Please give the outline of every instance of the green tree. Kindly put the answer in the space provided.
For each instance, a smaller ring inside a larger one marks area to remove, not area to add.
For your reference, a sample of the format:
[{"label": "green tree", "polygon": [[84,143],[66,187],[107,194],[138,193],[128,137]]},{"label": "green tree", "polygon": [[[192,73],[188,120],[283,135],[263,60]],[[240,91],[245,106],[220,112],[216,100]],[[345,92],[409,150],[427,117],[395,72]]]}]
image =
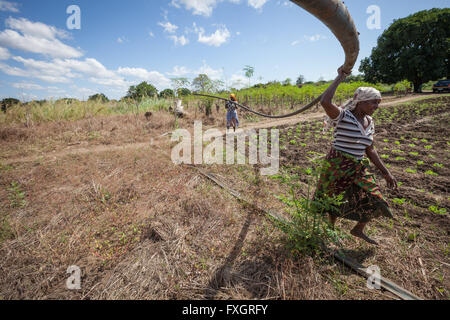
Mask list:
[{"label": "green tree", "polygon": [[192,82],[192,86],[194,89],[195,90],[201,92],[211,92],[213,89],[213,83],[211,79],[205,74],[199,74]]},{"label": "green tree", "polygon": [[162,91],[161,91],[159,95],[161,97],[159,98],[163,98],[174,97],[175,96],[174,91],[171,89],[166,89]]},{"label": "green tree", "polygon": [[184,88],[190,85],[190,81],[186,78],[181,78],[171,78],[172,86],[174,88],[177,95],[180,95],[180,92],[179,92],[181,88]]},{"label": "green tree", "polygon": [[299,86],[303,84],[304,84],[305,80],[305,77],[303,75],[299,75],[299,76],[296,81],[296,85]]},{"label": "green tree", "polygon": [[143,82],[136,86],[131,86],[128,91],[127,96],[129,98],[131,98],[137,101],[141,101],[144,97],[153,97],[158,95],[158,90],[152,85],[147,83],[147,82]]},{"label": "green tree", "polygon": [[177,92],[178,94],[178,96],[187,96],[191,95],[191,91],[189,89],[185,88],[179,88]]},{"label": "green tree", "polygon": [[379,37],[377,45],[373,50],[370,57],[363,60],[359,69],[364,75],[365,80],[371,82],[381,82],[393,83],[406,79],[413,83],[415,92],[419,92],[422,84],[428,81],[450,76],[450,28],[450,8],[434,9],[421,11],[402,19],[397,20]]},{"label": "green tree", "polygon": [[292,80],[289,78],[288,78],[282,83],[284,87],[285,86],[290,86],[292,84]]},{"label": "green tree", "polygon": [[243,70],[245,72],[245,76],[249,79],[249,88],[250,86],[250,81],[254,74],[254,67],[247,65],[246,65]]},{"label": "green tree", "polygon": [[6,98],[1,101],[1,110],[4,112],[6,112],[7,109],[15,105],[20,104],[20,101],[18,99],[12,98]]},{"label": "green tree", "polygon": [[104,102],[104,103],[109,101],[109,100],[103,93],[100,93],[93,95],[88,98],[88,101],[97,101]]},{"label": "green tree", "polygon": [[347,77],[344,81],[344,83],[359,82],[363,82],[364,80],[364,76],[360,74],[359,75],[355,75],[351,74],[351,75]]}]

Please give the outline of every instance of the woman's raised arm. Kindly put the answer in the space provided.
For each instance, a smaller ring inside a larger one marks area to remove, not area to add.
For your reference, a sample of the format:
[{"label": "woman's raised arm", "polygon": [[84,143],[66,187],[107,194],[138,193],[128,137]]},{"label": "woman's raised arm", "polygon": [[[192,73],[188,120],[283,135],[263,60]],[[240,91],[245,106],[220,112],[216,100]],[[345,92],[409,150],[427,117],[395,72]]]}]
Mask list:
[{"label": "woman's raised arm", "polygon": [[332,104],[332,100],[338,87],[343,80],[348,76],[342,69],[342,67],[341,66],[338,70],[338,75],[337,77],[324,93],[322,97],[320,102],[326,113],[331,119],[335,119],[339,116],[340,112],[340,108],[333,103]]}]

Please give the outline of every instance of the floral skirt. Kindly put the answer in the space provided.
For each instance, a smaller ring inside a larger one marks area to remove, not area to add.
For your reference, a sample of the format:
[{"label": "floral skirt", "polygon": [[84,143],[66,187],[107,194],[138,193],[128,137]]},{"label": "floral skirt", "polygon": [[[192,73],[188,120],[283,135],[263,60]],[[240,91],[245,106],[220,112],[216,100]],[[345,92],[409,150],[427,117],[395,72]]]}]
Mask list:
[{"label": "floral skirt", "polygon": [[367,222],[374,218],[382,216],[393,218],[392,213],[377,184],[374,175],[368,172],[369,164],[368,159],[358,160],[351,156],[332,148],[326,158],[315,193],[314,200],[320,200],[325,195],[328,197],[334,197],[342,194],[343,198],[340,205],[329,208],[328,213],[335,216],[357,221],[362,222]]}]

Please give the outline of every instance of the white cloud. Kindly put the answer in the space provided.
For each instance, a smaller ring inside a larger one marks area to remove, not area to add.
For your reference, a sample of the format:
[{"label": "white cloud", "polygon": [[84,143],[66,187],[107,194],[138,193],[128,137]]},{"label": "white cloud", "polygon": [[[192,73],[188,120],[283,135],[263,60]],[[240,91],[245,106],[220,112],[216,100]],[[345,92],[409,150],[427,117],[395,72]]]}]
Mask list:
[{"label": "white cloud", "polygon": [[314,42],[318,41],[322,39],[328,39],[325,36],[318,34],[310,36],[305,35],[304,37],[307,41]]},{"label": "white cloud", "polygon": [[217,4],[221,0],[172,0],[171,4],[178,8],[181,6],[179,5],[184,5],[187,10],[192,10],[194,15],[198,15],[209,16],[212,14],[213,9]]},{"label": "white cloud", "polygon": [[160,73],[156,71],[149,71],[143,68],[134,68],[126,67],[124,68],[120,67],[117,71],[118,74],[125,76],[142,80],[146,80],[154,85],[158,88],[167,88],[170,84],[170,80]]},{"label": "white cloud", "polygon": [[127,89],[130,85],[130,83],[126,81],[122,78],[111,79],[109,78],[104,78],[90,77],[88,80],[93,83],[100,84],[100,85],[118,87],[123,89]]},{"label": "white cloud", "polygon": [[0,0],[0,11],[7,11],[17,13],[19,12],[18,5],[17,3],[13,2],[6,1],[2,0]]},{"label": "white cloud", "polygon": [[193,72],[191,71],[185,67],[184,66],[180,67],[178,66],[174,66],[173,71],[169,73],[166,73],[167,75],[175,77],[181,77],[185,75],[190,74]]},{"label": "white cloud", "polygon": [[214,69],[208,65],[207,65],[205,61],[203,61],[203,65],[198,70],[193,72],[195,74],[204,74],[208,75],[209,78],[213,80],[217,80],[221,78],[222,78],[223,72],[223,70],[221,69]]},{"label": "white cloud", "polygon": [[[200,15],[208,17],[212,14],[214,8],[221,2],[226,0],[172,0],[171,5],[172,5],[178,8],[184,6],[186,10],[192,10],[194,15]],[[236,4],[240,3],[240,0],[229,0],[227,1]],[[257,0],[255,2],[262,1],[266,2],[268,0]],[[256,0],[249,0],[249,3],[254,1]]]},{"label": "white cloud", "polygon": [[256,9],[261,9],[268,0],[248,0],[248,5]]},{"label": "white cloud", "polygon": [[121,37],[120,36],[117,40],[117,41],[119,44],[123,44],[126,40],[124,36],[123,38]]},{"label": "white cloud", "polygon": [[87,58],[83,61],[71,59],[60,60],[58,59],[53,62],[58,66],[59,66],[89,75],[102,78],[117,78],[117,75],[113,71],[109,70],[99,62],[95,59],[91,58]]},{"label": "white cloud", "polygon": [[230,83],[231,81],[231,86],[237,89],[240,89],[244,87],[248,84],[248,78],[247,78],[243,75],[238,73],[233,75],[232,76],[229,81]]},{"label": "white cloud", "polygon": [[227,28],[225,27],[220,28],[222,29],[217,29],[214,33],[208,36],[205,36],[204,33],[205,32],[203,28],[198,29],[198,42],[206,44],[210,46],[214,46],[218,47],[227,42],[231,35]]},{"label": "white cloud", "polygon": [[8,50],[8,49],[0,47],[0,60],[8,60],[11,56]]},{"label": "white cloud", "polygon": [[71,81],[62,75],[54,74],[50,72],[43,73],[36,69],[27,69],[27,70],[16,67],[10,66],[0,62],[0,70],[9,75],[27,78],[36,78],[47,82],[54,83],[67,83]]},{"label": "white cloud", "polygon": [[291,46],[295,46],[299,44],[300,42],[301,44],[301,40],[296,40],[292,42],[291,45]]},{"label": "white cloud", "polygon": [[20,82],[22,83],[13,83],[12,86],[17,89],[26,90],[41,90],[45,89],[45,88],[37,84],[33,83]]},{"label": "white cloud", "polygon": [[32,22],[24,18],[16,19],[11,17],[5,20],[6,26],[14,30],[19,31],[24,34],[39,38],[49,39],[50,40],[57,38],[65,39],[70,38],[69,33],[64,30],[58,29],[56,27],[50,26],[40,22]]},{"label": "white cloud", "polygon": [[189,40],[183,35],[179,37],[175,35],[171,36],[168,37],[173,40],[175,45],[179,45],[184,46],[189,43]]},{"label": "white cloud", "polygon": [[57,58],[76,58],[80,57],[84,54],[76,49],[62,43],[57,37],[62,38],[67,38],[68,34],[64,31],[55,28],[38,22],[35,23],[23,18],[19,19],[9,18],[6,21],[7,26],[15,30],[7,29],[1,32],[0,33],[0,46],[17,49],[29,52],[42,54]]},{"label": "white cloud", "polygon": [[168,21],[164,23],[160,22],[157,24],[162,27],[163,27],[165,32],[170,33],[174,33],[178,28],[178,26],[172,24]]},{"label": "white cloud", "polygon": [[286,7],[292,7],[295,5],[292,2],[288,1],[279,1],[278,0],[277,5],[280,5]]},{"label": "white cloud", "polygon": [[152,33],[150,30],[149,35],[150,37],[154,37],[153,31]]}]

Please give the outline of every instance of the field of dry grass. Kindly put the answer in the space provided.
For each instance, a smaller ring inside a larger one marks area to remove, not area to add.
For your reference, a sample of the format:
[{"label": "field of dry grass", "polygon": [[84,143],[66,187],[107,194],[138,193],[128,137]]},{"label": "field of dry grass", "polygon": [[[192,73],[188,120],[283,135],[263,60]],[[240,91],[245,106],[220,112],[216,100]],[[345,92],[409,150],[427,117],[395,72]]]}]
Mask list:
[{"label": "field of dry grass", "polygon": [[[149,122],[141,115],[121,115],[99,116],[81,120],[43,123],[27,127],[17,124],[0,126],[0,256],[0,299],[321,299],[395,299],[393,295],[383,291],[366,289],[366,281],[324,254],[313,256],[294,256],[284,247],[283,234],[253,207],[243,204],[189,167],[174,165],[170,158],[171,143],[164,133],[180,128],[192,127],[193,120],[201,116],[192,112],[185,118],[175,121],[172,115],[159,110]],[[438,218],[419,217],[423,211],[414,211],[411,204],[413,219],[420,219],[421,236],[408,242],[409,235],[416,230],[415,222],[407,219],[401,220],[404,225],[391,227],[387,221],[376,222],[370,231],[383,239],[379,249],[351,238],[344,241],[348,254],[364,264],[380,264],[383,275],[425,299],[449,299],[448,213]],[[273,196],[285,193],[286,189],[275,180],[258,174],[258,168],[250,165],[214,166],[205,167],[263,208],[281,210],[283,205]],[[437,196],[444,200],[440,207],[448,210],[448,128],[444,126],[445,134],[439,139],[447,143],[439,147],[444,176],[436,178],[439,185],[427,199]],[[75,264],[82,269],[81,290],[71,291],[66,288],[67,268]],[[281,164],[289,168],[294,160],[301,163],[297,148],[288,148],[282,155]],[[214,110],[211,117],[202,116],[207,127],[223,126],[223,110]],[[406,180],[403,188],[414,187],[414,180]],[[253,121],[240,117],[244,125]],[[448,113],[448,96],[443,110]],[[415,190],[411,197],[423,194]],[[404,208],[395,206],[397,213]],[[349,229],[344,221],[341,228]]]}]

